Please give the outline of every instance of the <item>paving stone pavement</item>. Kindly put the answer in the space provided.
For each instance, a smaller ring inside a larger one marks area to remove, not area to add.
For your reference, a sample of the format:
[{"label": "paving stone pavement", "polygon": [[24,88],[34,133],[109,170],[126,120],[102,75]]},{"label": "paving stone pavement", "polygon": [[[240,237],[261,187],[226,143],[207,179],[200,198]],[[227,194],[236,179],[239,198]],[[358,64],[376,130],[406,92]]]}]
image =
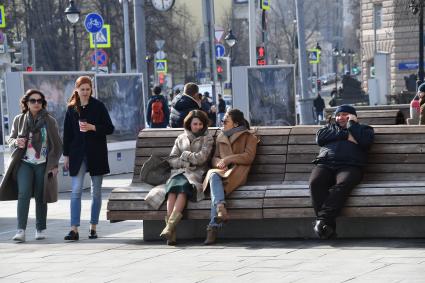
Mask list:
[{"label": "paving stone pavement", "polygon": [[383,282],[387,283],[410,282],[425,282],[425,239],[366,239],[321,241],[309,240],[223,240],[214,246],[203,246],[200,241],[184,241],[176,247],[168,247],[162,242],[142,242],[142,221],[128,221],[112,224],[106,221],[106,204],[109,193],[113,187],[126,185],[130,183],[131,174],[106,177],[104,182],[103,205],[98,231],[100,239],[90,241],[87,237],[90,210],[89,191],[85,191],[82,209],[82,225],[80,231],[80,241],[65,243],[62,238],[69,230],[69,193],[61,193],[59,202],[49,205],[48,220],[48,238],[40,241],[34,240],[34,203],[31,204],[26,243],[11,242],[16,226],[16,201],[0,202],[0,282],[303,282]]}]

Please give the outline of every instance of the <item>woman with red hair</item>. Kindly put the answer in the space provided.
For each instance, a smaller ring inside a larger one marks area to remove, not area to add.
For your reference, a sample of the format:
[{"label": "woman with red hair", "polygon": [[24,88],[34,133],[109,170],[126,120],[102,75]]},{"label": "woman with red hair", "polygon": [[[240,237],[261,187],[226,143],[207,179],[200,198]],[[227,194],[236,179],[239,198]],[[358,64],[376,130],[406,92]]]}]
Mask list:
[{"label": "woman with red hair", "polygon": [[64,124],[64,134],[63,138],[64,148],[64,167],[69,170],[72,181],[72,188],[70,210],[71,208],[71,231],[65,236],[65,240],[79,240],[78,226],[80,226],[81,204],[81,198],[85,174],[89,172],[91,179],[91,214],[89,234],[90,239],[97,239],[96,226],[98,223],[102,199],[101,194],[101,190],[103,175],[110,172],[108,163],[106,135],[113,134],[114,128],[110,116],[104,104],[92,96],[93,90],[91,77],[81,76],[76,80],[74,92],[69,101]]}]

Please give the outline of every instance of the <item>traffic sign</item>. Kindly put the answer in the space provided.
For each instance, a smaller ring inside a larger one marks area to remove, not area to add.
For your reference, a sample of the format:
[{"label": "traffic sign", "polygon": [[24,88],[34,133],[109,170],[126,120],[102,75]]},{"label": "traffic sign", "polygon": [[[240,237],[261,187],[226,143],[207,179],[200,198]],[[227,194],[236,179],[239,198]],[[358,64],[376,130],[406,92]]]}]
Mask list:
[{"label": "traffic sign", "polygon": [[221,42],[222,36],[223,38],[224,30],[221,28],[216,28],[215,33],[215,42]]},{"label": "traffic sign", "polygon": [[[97,48],[110,48],[111,46],[111,42],[110,25],[106,24],[105,24],[99,32],[95,34],[96,40]],[[89,34],[90,42],[90,48],[95,48],[93,32]]]},{"label": "traffic sign", "polygon": [[[98,49],[97,52],[97,64],[100,66],[105,66],[107,65],[108,57],[107,53],[102,49]],[[95,52],[93,51],[90,56],[90,60],[93,65],[96,65]]]},{"label": "traffic sign", "polygon": [[223,57],[225,53],[225,49],[224,45],[220,44],[216,44],[215,47],[216,53],[216,57],[218,58]]},{"label": "traffic sign", "polygon": [[0,5],[0,28],[4,28],[6,27],[6,23],[5,10],[4,5]]},{"label": "traffic sign", "polygon": [[309,54],[309,61],[310,59],[309,63],[312,64],[319,64],[320,62],[320,49],[310,49],[308,50]]},{"label": "traffic sign", "polygon": [[167,60],[163,59],[165,60],[156,60],[155,63],[155,68],[157,73],[167,73],[168,68],[167,67]]},{"label": "traffic sign", "polygon": [[268,0],[261,0],[261,9],[264,10],[270,10],[270,1]]},{"label": "traffic sign", "polygon": [[90,13],[86,16],[84,24],[86,29],[89,33],[95,33],[99,32],[102,28],[104,23],[103,19],[99,14],[95,13]]},{"label": "traffic sign", "polygon": [[156,52],[155,55],[155,59],[160,60],[162,60],[166,58],[166,53],[164,51],[160,50]]},{"label": "traffic sign", "polygon": [[162,49],[165,43],[165,40],[155,40],[156,47],[160,50]]}]

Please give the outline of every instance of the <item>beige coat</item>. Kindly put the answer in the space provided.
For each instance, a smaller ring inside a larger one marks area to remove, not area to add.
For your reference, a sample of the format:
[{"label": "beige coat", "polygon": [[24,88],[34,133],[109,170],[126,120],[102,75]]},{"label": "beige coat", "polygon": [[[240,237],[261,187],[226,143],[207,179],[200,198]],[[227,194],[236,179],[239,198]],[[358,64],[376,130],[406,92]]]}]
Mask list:
[{"label": "beige coat", "polygon": [[252,163],[255,158],[258,140],[256,136],[252,134],[247,130],[233,134],[230,138],[229,138],[222,133],[219,134],[216,140],[216,146],[214,155],[212,159],[212,164],[213,168],[217,168],[218,163],[222,158],[230,170],[225,171],[220,169],[210,169],[203,183],[203,189],[206,190],[209,185],[209,180],[212,173],[218,173],[223,179],[224,188],[226,195],[231,193],[240,186],[246,183],[248,174]]},{"label": "beige coat", "polygon": [[[23,135],[24,127],[26,123],[26,115],[20,114],[15,117],[13,123],[10,136],[8,143],[12,150],[11,159],[9,166],[6,171],[5,175],[0,185],[0,200],[17,200],[18,192],[16,174],[22,159],[26,151],[17,147],[16,139],[19,135]],[[57,176],[54,176],[48,179],[48,171],[58,166],[59,160],[62,153],[62,142],[59,135],[57,122],[49,113],[46,117],[47,138],[48,146],[48,153],[45,173],[44,174],[44,203],[52,203],[58,201],[58,185]]]},{"label": "beige coat", "polygon": [[183,173],[190,183],[196,187],[197,191],[196,200],[199,201],[203,199],[204,195],[202,187],[203,176],[208,170],[208,162],[210,158],[214,142],[213,137],[209,135],[207,130],[204,136],[196,137],[189,131],[185,130],[185,132],[177,137],[173,148],[169,156],[177,156],[169,160],[169,162],[172,168],[170,179],[177,174]]}]

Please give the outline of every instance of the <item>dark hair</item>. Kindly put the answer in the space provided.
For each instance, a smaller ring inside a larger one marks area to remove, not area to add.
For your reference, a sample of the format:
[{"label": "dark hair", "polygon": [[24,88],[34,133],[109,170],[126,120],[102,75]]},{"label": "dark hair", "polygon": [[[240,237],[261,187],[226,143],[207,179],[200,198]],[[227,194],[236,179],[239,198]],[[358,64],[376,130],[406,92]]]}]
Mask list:
[{"label": "dark hair", "polygon": [[208,127],[208,117],[206,113],[204,111],[200,110],[191,110],[185,118],[183,124],[185,129],[191,131],[191,123],[193,119],[194,118],[198,118],[203,124],[204,125],[202,131],[205,131]]},{"label": "dark hair", "polygon": [[175,92],[175,94],[180,94],[180,89],[176,89]]},{"label": "dark hair", "polygon": [[188,95],[193,96],[199,92],[199,86],[194,83],[187,83],[184,87],[184,93]]},{"label": "dark hair", "polygon": [[21,112],[24,113],[28,112],[29,110],[27,103],[28,103],[31,95],[34,94],[39,94],[41,97],[43,101],[42,103],[42,107],[44,110],[47,106],[47,102],[45,98],[45,95],[40,91],[36,89],[28,89],[20,101]]},{"label": "dark hair", "polygon": [[218,94],[218,97],[221,98],[223,96],[220,94]]},{"label": "dark hair", "polygon": [[227,113],[231,118],[234,124],[235,123],[239,125],[237,126],[241,126],[244,125],[247,129],[251,129],[250,128],[249,122],[244,118],[243,112],[238,109],[233,109],[227,112]]},{"label": "dark hair", "polygon": [[162,88],[159,86],[155,86],[153,89],[153,93],[156,95],[158,95],[162,92]]},{"label": "dark hair", "polygon": [[76,79],[74,91],[67,105],[69,107],[74,107],[77,112],[80,113],[81,102],[80,101],[77,88],[84,84],[89,84],[91,89],[90,97],[93,93],[93,90],[92,81],[90,77],[86,76],[80,76],[77,80]]}]

